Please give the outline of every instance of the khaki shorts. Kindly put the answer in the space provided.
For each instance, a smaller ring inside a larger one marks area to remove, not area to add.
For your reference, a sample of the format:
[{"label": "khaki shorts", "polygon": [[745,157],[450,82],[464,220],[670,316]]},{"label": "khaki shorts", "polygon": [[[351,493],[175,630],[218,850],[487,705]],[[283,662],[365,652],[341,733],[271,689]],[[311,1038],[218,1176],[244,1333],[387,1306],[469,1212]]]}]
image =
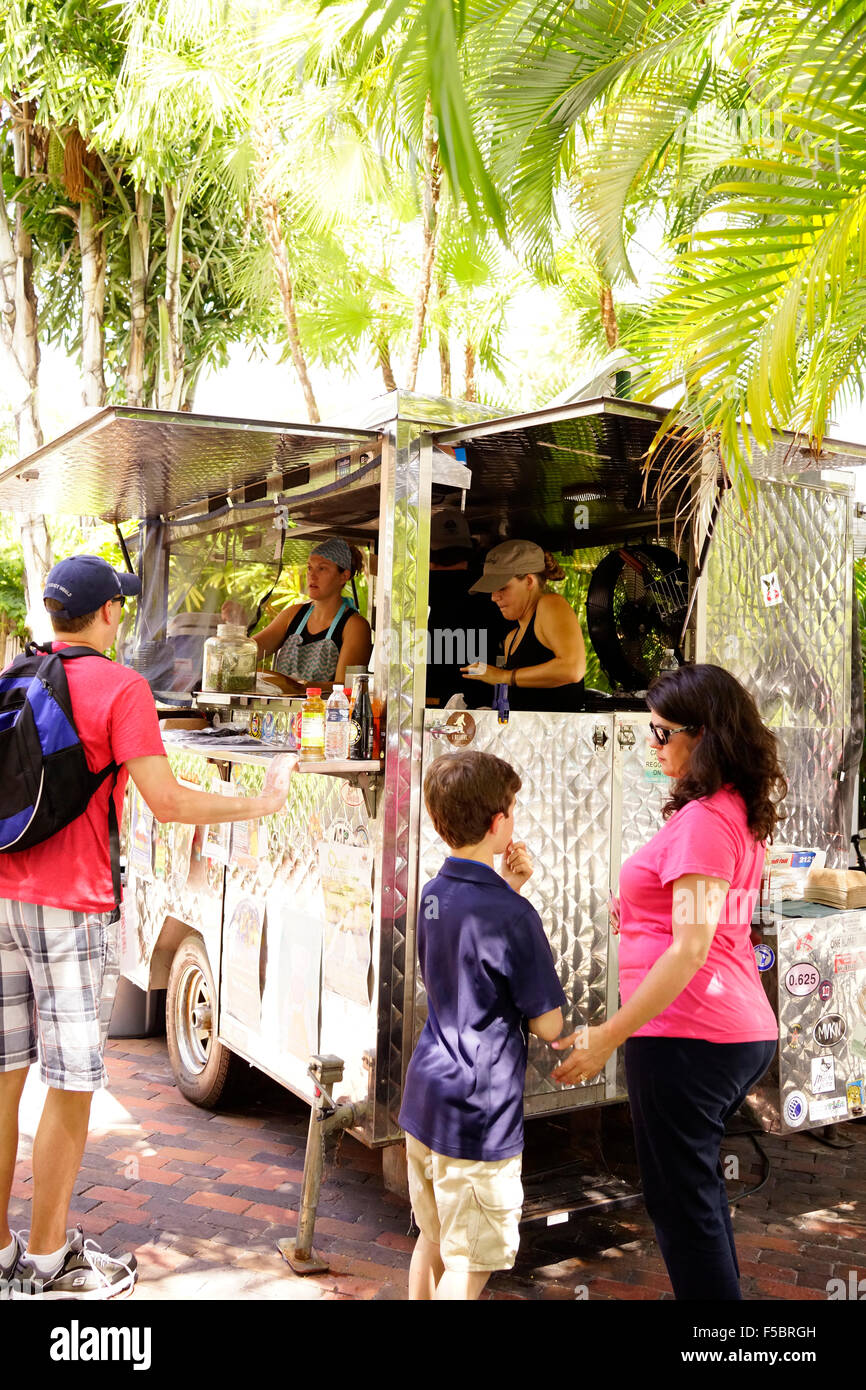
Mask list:
[{"label": "khaki shorts", "polygon": [[445,1270],[456,1272],[477,1272],[510,1269],[514,1264],[519,1244],[519,1224],[523,1200],[521,1177],[522,1155],[496,1161],[474,1161],[444,1156],[433,1151],[412,1136],[406,1135],[409,1191],[416,1224],[426,1239],[439,1246]]}]

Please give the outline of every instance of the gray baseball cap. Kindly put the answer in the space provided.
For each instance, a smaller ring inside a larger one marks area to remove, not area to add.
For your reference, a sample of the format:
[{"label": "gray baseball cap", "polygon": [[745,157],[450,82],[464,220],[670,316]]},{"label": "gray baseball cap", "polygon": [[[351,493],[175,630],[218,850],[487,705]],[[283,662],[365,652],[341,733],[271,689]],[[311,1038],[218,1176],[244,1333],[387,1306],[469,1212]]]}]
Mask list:
[{"label": "gray baseball cap", "polygon": [[545,569],[545,558],[543,549],[534,542],[523,540],[508,540],[490,550],[485,558],[482,576],[471,587],[469,592],[491,593],[502,588],[516,575],[541,574]]}]

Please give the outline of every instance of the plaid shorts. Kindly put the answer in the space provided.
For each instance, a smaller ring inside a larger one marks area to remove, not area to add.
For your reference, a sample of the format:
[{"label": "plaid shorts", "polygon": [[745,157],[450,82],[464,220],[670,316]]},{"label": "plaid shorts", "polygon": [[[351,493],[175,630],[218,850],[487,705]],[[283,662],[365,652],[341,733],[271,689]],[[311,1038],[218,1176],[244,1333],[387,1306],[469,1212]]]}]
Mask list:
[{"label": "plaid shorts", "polygon": [[48,1086],[65,1091],[94,1091],[108,1083],[102,1057],[119,977],[119,912],[89,913],[0,899],[0,1072],[21,1069],[39,1060],[41,1078]]}]

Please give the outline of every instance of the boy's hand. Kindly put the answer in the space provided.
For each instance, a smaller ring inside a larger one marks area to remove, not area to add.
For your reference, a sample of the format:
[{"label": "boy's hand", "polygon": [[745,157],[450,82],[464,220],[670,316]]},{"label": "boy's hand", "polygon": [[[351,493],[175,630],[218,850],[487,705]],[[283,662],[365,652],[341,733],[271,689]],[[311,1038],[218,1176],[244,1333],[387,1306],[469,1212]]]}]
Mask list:
[{"label": "boy's hand", "polygon": [[533,871],[533,865],[525,843],[510,841],[504,852],[501,875],[506,882],[517,892],[521,892],[523,886],[530,877]]},{"label": "boy's hand", "polygon": [[618,935],[620,931],[620,924],[621,916],[619,898],[611,892],[609,896],[609,922],[612,934]]},{"label": "boy's hand", "polygon": [[279,754],[270,761],[261,797],[262,801],[269,802],[265,814],[274,813],[282,809],[286,801],[291,777],[298,765],[298,756],[289,754]]}]

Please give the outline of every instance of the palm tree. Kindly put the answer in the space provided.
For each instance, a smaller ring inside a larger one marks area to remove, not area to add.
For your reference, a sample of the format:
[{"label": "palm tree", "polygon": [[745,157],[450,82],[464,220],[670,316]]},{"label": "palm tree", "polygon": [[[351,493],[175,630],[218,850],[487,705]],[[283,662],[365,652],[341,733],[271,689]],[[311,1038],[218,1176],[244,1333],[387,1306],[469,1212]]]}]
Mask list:
[{"label": "palm tree", "polygon": [[[415,62],[439,115],[442,163],[456,187],[489,196],[475,169],[481,157],[531,259],[551,262],[558,198],[574,199],[580,230],[602,280],[613,286],[630,278],[629,236],[650,207],[660,212],[672,263],[640,347],[652,371],[647,391],[678,384],[679,398],[672,416],[692,431],[716,430],[746,500],[751,438],[765,446],[778,426],[800,429],[818,451],[834,400],[861,389],[866,341],[863,222],[866,155],[862,114],[866,5],[860,0],[806,10],[788,0],[724,3],[719,0],[585,1],[578,6],[520,0],[470,0],[464,5],[416,0],[391,6],[379,23],[396,25],[406,63]],[[450,50],[439,43],[444,10],[453,18]],[[368,26],[381,8],[370,3],[359,24]],[[466,121],[471,121],[473,149],[467,154]],[[420,110],[420,78],[413,99]],[[453,19],[464,15],[462,36]]]}]

